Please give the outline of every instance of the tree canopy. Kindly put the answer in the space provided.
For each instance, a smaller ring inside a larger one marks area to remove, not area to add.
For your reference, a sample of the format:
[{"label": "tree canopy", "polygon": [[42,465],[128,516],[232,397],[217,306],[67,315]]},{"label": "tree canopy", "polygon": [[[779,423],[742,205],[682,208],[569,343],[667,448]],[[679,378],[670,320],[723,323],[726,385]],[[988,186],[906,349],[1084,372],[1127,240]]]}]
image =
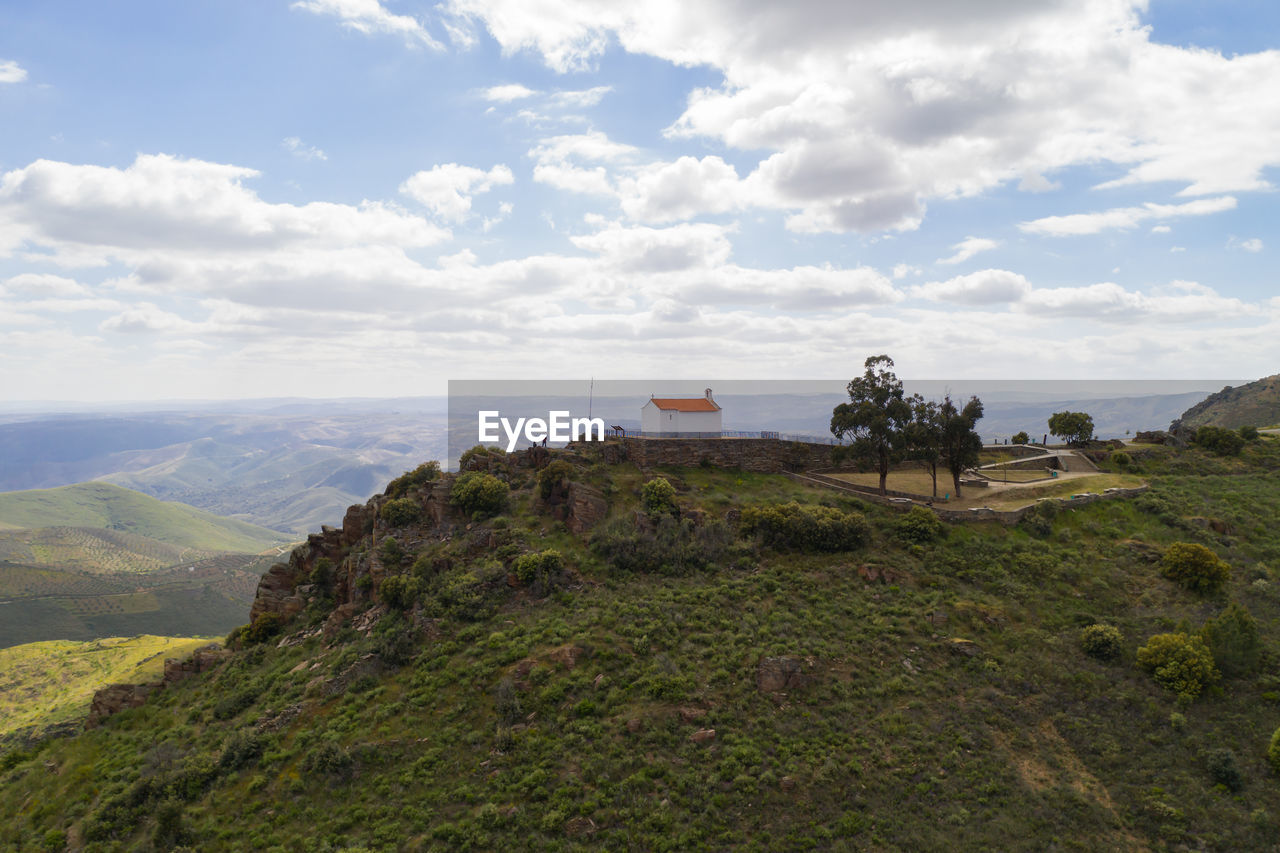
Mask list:
[{"label": "tree canopy", "polygon": [[865,374],[850,381],[847,386],[850,402],[837,405],[833,411],[830,430],[837,439],[850,442],[848,453],[855,458],[872,464],[879,474],[879,487],[881,495],[887,492],[887,475],[893,463],[901,459],[906,449],[906,430],[912,419],[912,406],[905,396],[902,383],[892,371],[895,362],[887,355],[870,356],[864,361]]},{"label": "tree canopy", "polygon": [[1048,420],[1049,431],[1052,435],[1061,438],[1069,444],[1082,444],[1087,442],[1093,437],[1094,424],[1091,416],[1087,413],[1065,411],[1052,414]]}]

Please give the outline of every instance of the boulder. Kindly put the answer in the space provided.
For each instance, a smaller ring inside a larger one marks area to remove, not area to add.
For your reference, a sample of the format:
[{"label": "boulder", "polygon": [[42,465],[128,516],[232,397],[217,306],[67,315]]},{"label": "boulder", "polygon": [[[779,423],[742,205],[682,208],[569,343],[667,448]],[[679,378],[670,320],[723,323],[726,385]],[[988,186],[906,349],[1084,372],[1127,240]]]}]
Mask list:
[{"label": "boulder", "polygon": [[689,740],[700,744],[712,741],[716,738],[716,730],[711,728],[706,729],[701,729],[694,732],[690,735]]},{"label": "boulder", "polygon": [[228,650],[220,648],[216,643],[197,650],[189,657],[184,659],[166,659],[164,663],[163,684],[170,684],[185,679],[191,675],[201,673],[214,668],[230,657],[232,653]]},{"label": "boulder", "polygon": [[606,517],[608,510],[608,504],[602,493],[592,487],[572,481],[569,485],[567,503],[568,511],[566,521],[569,530],[578,535],[583,535]]},{"label": "boulder", "polygon": [[766,693],[782,692],[802,687],[809,683],[810,678],[805,672],[807,660],[794,656],[762,657],[757,668],[757,686],[760,691]]},{"label": "boulder", "polygon": [[142,706],[151,693],[163,688],[163,682],[143,684],[113,684],[96,691],[91,702],[88,718],[85,723],[86,730],[96,728],[108,717],[122,710]]}]

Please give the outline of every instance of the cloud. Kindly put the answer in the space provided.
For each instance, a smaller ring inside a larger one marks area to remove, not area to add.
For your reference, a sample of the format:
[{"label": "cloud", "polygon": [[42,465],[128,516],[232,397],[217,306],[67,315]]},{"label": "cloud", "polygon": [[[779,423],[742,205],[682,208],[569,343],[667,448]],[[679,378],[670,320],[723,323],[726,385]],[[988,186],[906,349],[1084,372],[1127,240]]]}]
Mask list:
[{"label": "cloud", "polygon": [[1251,253],[1256,253],[1262,251],[1264,247],[1263,241],[1259,238],[1253,238],[1241,240],[1233,236],[1227,240],[1227,248],[1238,248]]},{"label": "cloud", "polygon": [[494,186],[513,184],[514,177],[509,167],[503,164],[496,165],[487,172],[481,169],[451,163],[433,166],[430,171],[421,171],[411,176],[401,185],[400,190],[429,208],[437,216],[448,221],[463,222],[471,213],[471,194],[487,192]]},{"label": "cloud", "polygon": [[1172,229],[1167,225],[1156,225],[1151,228],[1151,233],[1155,234],[1159,234],[1170,233]]},{"label": "cloud", "polygon": [[0,84],[11,83],[20,83],[27,79],[29,73],[15,61],[11,60],[0,60]]},{"label": "cloud", "polygon": [[1029,314],[1060,317],[1074,317],[1135,323],[1154,321],[1177,322],[1199,322],[1236,319],[1257,315],[1258,309],[1235,298],[1221,296],[1216,291],[1194,282],[1176,281],[1167,286],[1145,293],[1127,290],[1114,282],[1105,282],[1086,286],[1036,289],[1027,294],[1019,308]]},{"label": "cloud", "polygon": [[165,332],[187,332],[193,325],[178,315],[163,310],[150,303],[142,303],[103,321],[99,327],[101,331],[125,334],[143,334]]},{"label": "cloud", "polygon": [[1145,220],[1205,215],[1236,209],[1237,201],[1232,195],[1217,198],[1205,199],[1175,205],[1151,203],[1136,207],[1115,208],[1100,212],[1046,217],[1018,224],[1019,229],[1027,233],[1055,236],[1071,236],[1095,234],[1111,228],[1132,229]]},{"label": "cloud", "polygon": [[31,273],[22,273],[0,283],[0,294],[19,295],[29,298],[40,299],[64,299],[89,296],[93,293],[89,288],[73,279],[53,274]]},{"label": "cloud", "polygon": [[296,157],[305,161],[316,160],[324,161],[328,159],[326,153],[317,147],[305,145],[299,137],[293,136],[282,140],[282,147]]},{"label": "cloud", "polygon": [[957,264],[969,259],[981,252],[995,249],[1000,245],[999,241],[985,238],[967,237],[962,241],[952,246],[956,251],[953,255],[947,258],[936,260],[941,264]]},{"label": "cloud", "polygon": [[442,51],[445,47],[432,36],[418,20],[413,17],[393,14],[377,0],[297,0],[290,8],[322,15],[330,15],[340,19],[344,27],[366,35],[381,34],[399,35],[411,46],[420,46]]},{"label": "cloud", "polygon": [[536,162],[532,177],[536,182],[546,184],[570,192],[609,196],[616,195],[616,189],[604,164],[616,164],[628,161],[637,150],[631,146],[615,142],[599,131],[591,131],[583,134],[568,134],[543,139],[527,153]]},{"label": "cloud", "polygon": [[911,288],[912,295],[933,301],[944,301],[968,305],[979,305],[1018,302],[1032,292],[1032,285],[1024,276],[1006,270],[996,269],[986,269],[940,282],[930,282]]},{"label": "cloud", "polygon": [[613,87],[608,85],[601,85],[582,90],[570,90],[558,91],[553,94],[551,100],[553,105],[564,108],[576,108],[580,109],[592,107],[598,105],[606,95],[613,91]]},{"label": "cloud", "polygon": [[506,84],[486,88],[481,95],[488,101],[506,103],[535,96],[538,92],[520,84]]},{"label": "cloud", "polygon": [[743,203],[743,195],[736,170],[717,155],[699,159],[687,156],[670,163],[658,163],[643,167],[620,182],[619,191],[623,211],[640,221],[659,222],[691,218],[701,213],[721,213],[740,208]]},{"label": "cloud", "polygon": [[104,265],[113,259],[144,265],[153,258],[186,255],[210,257],[233,252],[252,253],[337,250],[366,244],[410,248],[428,246],[448,238],[450,232],[386,203],[366,201],[356,206],[321,202],[299,205],[267,203],[243,184],[258,175],[254,169],[162,155],[140,155],[125,169],[40,160],[0,176],[0,258],[24,246],[52,249],[54,261],[71,266]]},{"label": "cloud", "polygon": [[689,92],[684,112],[666,130],[670,140],[693,139],[745,152],[765,152],[754,168],[740,168],[744,204],[787,211],[789,227],[800,232],[906,230],[919,226],[931,200],[973,196],[1007,184],[1032,192],[1050,192],[1058,185],[1048,177],[1074,166],[1112,165],[1123,175],[1105,186],[1172,182],[1185,197],[1266,190],[1266,170],[1280,164],[1280,51],[1226,57],[1216,51],[1159,44],[1141,18],[1145,3],[1132,0],[1030,3],[996,0],[976,6],[923,0],[906,4],[838,4],[809,0],[786,5],[663,0],[642,8],[574,0],[536,5],[518,0],[450,0],[447,13],[487,29],[506,54],[529,51],[558,73],[591,69],[610,48],[720,72],[723,82]]}]

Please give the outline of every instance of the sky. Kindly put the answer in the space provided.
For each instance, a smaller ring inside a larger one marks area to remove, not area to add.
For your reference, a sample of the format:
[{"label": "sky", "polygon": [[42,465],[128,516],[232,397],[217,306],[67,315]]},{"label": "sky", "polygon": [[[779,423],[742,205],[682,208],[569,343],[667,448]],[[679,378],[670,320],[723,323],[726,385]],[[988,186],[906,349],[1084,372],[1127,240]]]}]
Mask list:
[{"label": "sky", "polygon": [[901,377],[934,379],[1253,378],[1280,372],[1279,234],[1280,6],[1271,2],[1144,0],[817,2],[586,2],[582,0],[66,0],[0,4],[0,399],[101,401],[191,398],[406,396],[443,393],[448,379],[658,378],[801,379],[854,377],[869,354],[890,353]]}]

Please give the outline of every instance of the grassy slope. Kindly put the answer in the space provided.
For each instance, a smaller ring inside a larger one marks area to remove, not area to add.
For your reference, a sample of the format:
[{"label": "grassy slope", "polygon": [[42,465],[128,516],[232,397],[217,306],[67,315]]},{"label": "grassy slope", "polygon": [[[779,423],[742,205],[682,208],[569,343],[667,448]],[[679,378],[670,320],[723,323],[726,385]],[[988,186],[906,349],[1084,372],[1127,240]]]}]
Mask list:
[{"label": "grassy slope", "polygon": [[210,551],[256,553],[286,540],[282,534],[244,522],[224,518],[181,504],[164,502],[108,483],[90,482],[50,489],[0,493],[0,529],[63,527],[107,528],[143,536],[173,545]]},{"label": "grassy slope", "polygon": [[0,741],[18,731],[32,727],[39,729],[82,719],[87,712],[93,693],[106,684],[121,682],[134,683],[159,678],[165,657],[182,657],[211,641],[207,638],[180,638],[143,635],[130,638],[108,638],[84,642],[54,641],[33,643],[0,650]]},{"label": "grassy slope", "polygon": [[[176,794],[184,841],[202,850],[440,849],[1105,849],[1126,848],[1259,849],[1280,841],[1280,787],[1264,762],[1267,741],[1280,719],[1280,683],[1267,673],[1280,650],[1279,446],[1273,441],[1236,461],[1161,452],[1139,462],[1154,484],[1149,496],[1064,511],[1048,529],[956,526],[940,542],[912,546],[898,541],[891,510],[867,506],[873,540],[859,552],[823,557],[758,551],[749,564],[681,577],[619,576],[518,495],[508,535],[535,547],[558,546],[588,581],[542,600],[503,588],[496,612],[472,622],[443,609],[411,662],[375,676],[324,683],[376,649],[378,641],[347,631],[331,649],[314,639],[284,650],[267,644],[240,654],[228,669],[184,683],[100,729],[0,763],[1,849],[21,849],[55,831],[81,842],[86,826],[103,835],[87,849],[133,849],[156,833],[155,803]],[[1134,650],[1151,634],[1201,623],[1229,600],[1245,603],[1259,621],[1268,666],[1189,703],[1180,702],[1133,665]],[[784,499],[859,505],[781,478],[697,470],[675,471],[682,505],[719,513],[728,507]],[[1235,567],[1222,598],[1197,597],[1161,579],[1145,551],[1177,541],[1208,543]],[[761,655],[812,657],[814,682],[785,696],[762,696],[753,679]],[[1119,626],[1126,637],[1122,660],[1105,665],[1079,652],[1079,629],[1099,619]],[[630,517],[641,475],[620,467],[590,474],[611,493],[615,516]],[[1238,794],[1214,785],[1206,766],[1207,753],[1232,748],[1247,782]],[[896,571],[892,584],[866,584],[855,568],[867,562]],[[1233,525],[1233,535],[1220,536],[1184,517],[1213,516]],[[981,656],[957,656],[947,646],[957,636],[979,643]],[[496,690],[505,676],[517,679],[519,711]],[[462,564],[432,582],[445,586],[468,568]],[[714,727],[714,741],[694,743],[691,733]],[[435,547],[460,558],[461,538]],[[575,667],[557,650],[580,648]]]}]

